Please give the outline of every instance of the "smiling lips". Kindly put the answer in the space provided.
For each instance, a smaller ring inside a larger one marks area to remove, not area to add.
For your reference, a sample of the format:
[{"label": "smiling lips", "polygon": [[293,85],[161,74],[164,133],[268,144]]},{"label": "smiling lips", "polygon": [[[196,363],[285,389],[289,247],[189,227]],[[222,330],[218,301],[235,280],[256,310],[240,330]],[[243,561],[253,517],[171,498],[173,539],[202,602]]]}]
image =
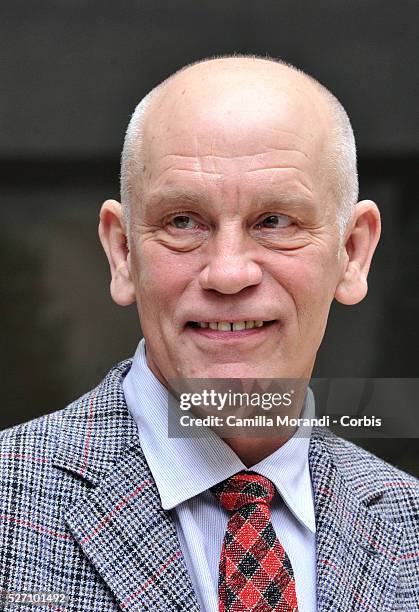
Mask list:
[{"label": "smiling lips", "polygon": [[274,323],[274,321],[252,320],[248,320],[246,321],[240,321],[234,322],[222,321],[218,322],[214,321],[210,322],[196,322],[192,321],[188,322],[188,326],[200,329],[205,329],[217,331],[230,332],[234,332],[263,327],[269,324]]}]

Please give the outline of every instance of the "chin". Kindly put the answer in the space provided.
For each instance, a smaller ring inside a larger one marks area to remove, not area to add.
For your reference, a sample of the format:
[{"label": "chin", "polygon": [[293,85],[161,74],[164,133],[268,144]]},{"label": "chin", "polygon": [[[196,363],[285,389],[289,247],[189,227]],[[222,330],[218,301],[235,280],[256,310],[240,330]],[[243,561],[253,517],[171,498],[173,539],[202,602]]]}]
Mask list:
[{"label": "chin", "polygon": [[224,379],[256,378],[269,377],[268,369],[260,366],[256,366],[249,364],[228,364],[225,363],[221,364],[202,365],[201,367],[194,368],[194,372],[188,377],[193,378],[215,378]]}]

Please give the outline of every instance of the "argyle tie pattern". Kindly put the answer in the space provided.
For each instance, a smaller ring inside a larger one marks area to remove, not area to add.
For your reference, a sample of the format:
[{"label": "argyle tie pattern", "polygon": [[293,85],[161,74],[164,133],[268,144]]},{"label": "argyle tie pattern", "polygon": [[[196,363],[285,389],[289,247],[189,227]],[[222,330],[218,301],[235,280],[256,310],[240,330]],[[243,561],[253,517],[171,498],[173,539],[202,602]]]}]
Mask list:
[{"label": "argyle tie pattern", "polygon": [[270,518],[270,504],[275,491],[274,484],[267,478],[255,472],[243,470],[211,488],[211,492],[216,496],[222,506],[232,513],[229,519],[222,546],[219,568],[219,612],[298,612],[294,575],[290,560],[278,539]]}]

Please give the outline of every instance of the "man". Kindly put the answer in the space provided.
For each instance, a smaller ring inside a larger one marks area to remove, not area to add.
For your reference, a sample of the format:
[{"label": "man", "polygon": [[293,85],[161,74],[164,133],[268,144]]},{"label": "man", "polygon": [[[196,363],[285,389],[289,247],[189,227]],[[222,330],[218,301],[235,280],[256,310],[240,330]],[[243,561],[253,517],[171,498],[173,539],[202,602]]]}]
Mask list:
[{"label": "man", "polygon": [[[108,199],[100,211],[99,235],[111,267],[111,296],[120,306],[136,302],[144,338],[133,359],[117,364],[95,389],[59,412],[3,432],[1,437],[2,477],[1,518],[1,580],[6,610],[168,610],[221,610],[380,611],[413,611],[419,609],[418,574],[418,481],[325,430],[315,429],[310,438],[250,437],[177,439],[166,437],[168,387],[174,378],[310,378],[333,298],[348,305],[360,302],[367,293],[367,275],[380,232],[379,210],[372,201],[357,202],[356,153],[350,122],[338,101],[314,79],[280,62],[248,56],[203,61],[181,70],[150,93],[136,109],[127,132],[122,158],[121,181],[122,204]],[[13,593],[63,594],[62,600],[16,606]],[[304,411],[313,398],[307,396]]]}]

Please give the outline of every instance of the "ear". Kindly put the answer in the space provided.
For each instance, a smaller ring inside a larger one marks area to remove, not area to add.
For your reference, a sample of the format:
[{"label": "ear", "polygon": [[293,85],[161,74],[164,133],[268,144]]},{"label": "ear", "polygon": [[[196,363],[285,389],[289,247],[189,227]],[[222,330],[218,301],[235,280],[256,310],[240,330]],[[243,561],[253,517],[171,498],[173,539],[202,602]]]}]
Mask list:
[{"label": "ear", "polygon": [[125,306],[132,304],[135,300],[135,287],[131,276],[130,261],[130,253],[128,247],[123,218],[122,204],[114,200],[108,200],[103,203],[100,212],[100,221],[98,230],[101,243],[104,249],[110,266],[111,276],[110,292],[113,299],[118,305]]},{"label": "ear", "polygon": [[358,303],[366,296],[368,290],[367,277],[373,255],[379,240],[381,230],[380,213],[375,203],[369,200],[363,200],[356,205],[345,236],[344,257],[345,262],[341,278],[336,288],[335,297],[341,304],[350,305]]}]

